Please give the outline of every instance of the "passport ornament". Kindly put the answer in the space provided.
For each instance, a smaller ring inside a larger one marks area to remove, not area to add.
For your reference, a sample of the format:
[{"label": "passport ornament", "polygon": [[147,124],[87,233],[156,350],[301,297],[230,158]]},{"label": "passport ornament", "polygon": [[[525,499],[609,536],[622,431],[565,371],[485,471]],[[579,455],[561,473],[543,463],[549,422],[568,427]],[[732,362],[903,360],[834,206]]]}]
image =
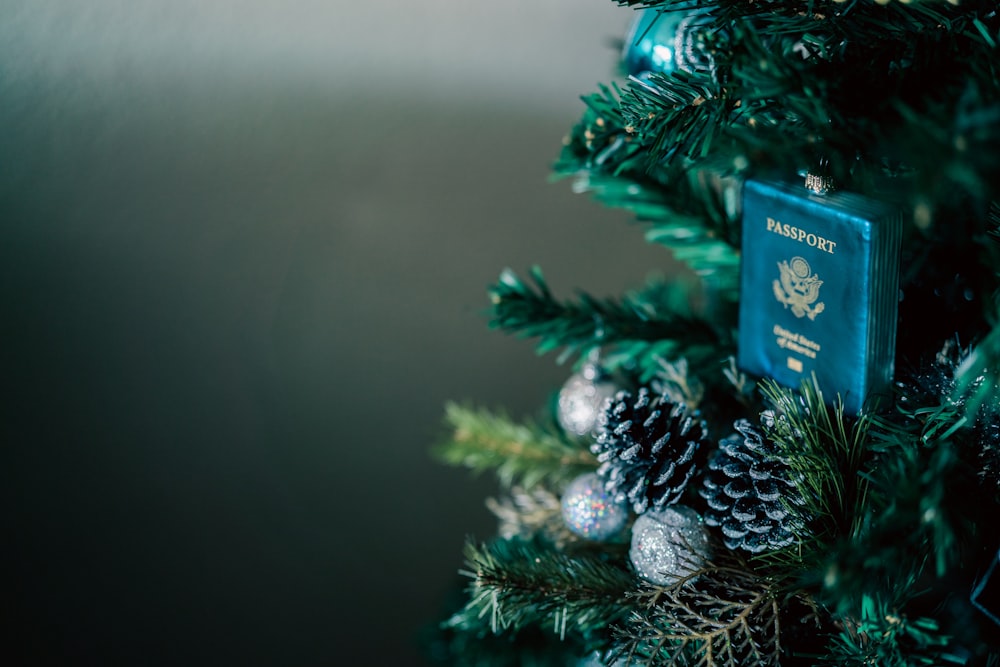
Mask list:
[{"label": "passport ornament", "polygon": [[738,364],[745,371],[795,389],[814,374],[827,396],[840,395],[848,412],[858,414],[869,396],[885,391],[891,381],[894,361],[898,296],[899,255],[902,217],[898,207],[856,194],[829,191],[828,183],[810,190],[801,186],[749,180],[744,186]]}]

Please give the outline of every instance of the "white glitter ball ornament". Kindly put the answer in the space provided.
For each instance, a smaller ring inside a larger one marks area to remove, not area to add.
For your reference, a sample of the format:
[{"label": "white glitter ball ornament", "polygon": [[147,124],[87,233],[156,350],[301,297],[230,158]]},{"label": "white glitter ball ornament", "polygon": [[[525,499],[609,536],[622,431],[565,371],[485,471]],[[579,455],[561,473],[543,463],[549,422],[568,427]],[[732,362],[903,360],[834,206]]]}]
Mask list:
[{"label": "white glitter ball ornament", "polygon": [[557,418],[560,425],[567,433],[581,437],[594,435],[598,429],[599,421],[606,403],[617,394],[618,388],[615,384],[601,379],[600,369],[594,364],[587,364],[580,372],[574,373],[565,383],[558,394]]},{"label": "white glitter ball ornament", "polygon": [[575,667],[628,667],[629,662],[627,658],[621,658],[611,663],[606,662],[600,651],[595,651],[590,654],[582,658],[576,663]]},{"label": "white glitter ball ornament", "polygon": [[674,584],[680,579],[698,570],[710,556],[708,533],[700,516],[691,508],[675,505],[656,512],[647,512],[640,516],[633,526],[630,553],[631,562],[641,577],[651,583],[665,586]]},{"label": "white glitter ball ornament", "polygon": [[628,519],[628,509],[625,503],[615,501],[613,497],[605,491],[603,482],[595,473],[587,473],[576,478],[567,488],[563,496],[561,505],[563,518],[568,528],[574,533],[586,538],[598,541],[608,539],[621,531]]}]

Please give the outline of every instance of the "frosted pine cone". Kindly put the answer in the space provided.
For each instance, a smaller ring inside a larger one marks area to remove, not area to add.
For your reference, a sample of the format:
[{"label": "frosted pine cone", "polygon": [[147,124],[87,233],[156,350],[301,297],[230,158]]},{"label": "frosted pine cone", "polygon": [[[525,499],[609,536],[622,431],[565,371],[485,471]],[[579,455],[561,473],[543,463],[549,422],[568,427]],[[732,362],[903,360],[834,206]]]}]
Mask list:
[{"label": "frosted pine cone", "polygon": [[664,396],[653,397],[647,388],[641,388],[635,398],[629,392],[619,392],[602,418],[600,434],[591,449],[601,463],[598,473],[605,481],[605,489],[621,500],[629,502],[636,513],[643,513],[648,509],[659,510],[678,501],[695,471],[699,452],[707,451],[708,442],[705,423],[690,416],[683,404],[672,404]]},{"label": "frosted pine cone", "polygon": [[794,543],[796,534],[803,529],[802,519],[793,509],[803,504],[803,499],[787,465],[778,455],[775,445],[764,437],[746,420],[738,420],[734,426],[738,432],[722,441],[710,460],[700,494],[706,499],[709,508],[704,517],[706,525],[721,528],[725,545],[731,549],[740,548],[755,553],[782,548]]}]

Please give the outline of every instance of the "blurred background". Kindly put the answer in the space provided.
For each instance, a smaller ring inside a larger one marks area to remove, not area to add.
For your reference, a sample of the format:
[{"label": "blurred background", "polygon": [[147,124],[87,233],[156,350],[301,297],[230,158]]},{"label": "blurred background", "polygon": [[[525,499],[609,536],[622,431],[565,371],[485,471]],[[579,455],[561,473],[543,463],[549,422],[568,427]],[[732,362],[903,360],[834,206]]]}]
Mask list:
[{"label": "blurred background", "polygon": [[428,450],[442,434],[442,405],[453,399],[524,415],[540,408],[571,371],[485,326],[486,288],[506,265],[520,271],[540,263],[557,293],[569,296],[577,286],[605,296],[636,285],[669,260],[663,251],[646,246],[630,220],[546,180],[562,138],[584,109],[578,97],[615,78],[616,50],[632,14],[609,0],[507,0],[503,2],[294,0],[0,0],[0,379],[0,435],[6,575],[4,620],[16,637],[0,650],[30,657],[21,664],[106,664],[422,665],[421,633],[448,614],[466,536],[489,537],[496,526],[482,503],[495,484],[434,462]]}]

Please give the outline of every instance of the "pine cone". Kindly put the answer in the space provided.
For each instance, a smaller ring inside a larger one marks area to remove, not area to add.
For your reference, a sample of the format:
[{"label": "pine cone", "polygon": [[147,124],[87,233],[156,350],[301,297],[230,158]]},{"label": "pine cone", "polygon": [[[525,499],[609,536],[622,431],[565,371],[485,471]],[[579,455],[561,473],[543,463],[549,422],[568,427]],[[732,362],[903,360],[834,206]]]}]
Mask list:
[{"label": "pine cone", "polygon": [[765,438],[746,420],[738,420],[734,426],[740,435],[734,434],[720,442],[719,447],[711,457],[700,494],[706,499],[709,508],[704,517],[707,526],[721,527],[725,545],[731,549],[741,548],[754,553],[782,548],[793,543],[796,535],[803,527],[801,518],[789,509],[789,504],[799,506],[804,502],[787,465],[778,457],[774,444]]},{"label": "pine cone", "polygon": [[605,488],[622,502],[628,501],[636,513],[642,513],[648,509],[659,510],[678,501],[695,471],[699,451],[707,451],[708,445],[705,422],[689,416],[684,405],[671,403],[663,396],[653,397],[647,388],[642,388],[635,399],[629,392],[619,392],[601,418],[601,430],[592,451],[601,463],[597,473],[605,480]]}]

